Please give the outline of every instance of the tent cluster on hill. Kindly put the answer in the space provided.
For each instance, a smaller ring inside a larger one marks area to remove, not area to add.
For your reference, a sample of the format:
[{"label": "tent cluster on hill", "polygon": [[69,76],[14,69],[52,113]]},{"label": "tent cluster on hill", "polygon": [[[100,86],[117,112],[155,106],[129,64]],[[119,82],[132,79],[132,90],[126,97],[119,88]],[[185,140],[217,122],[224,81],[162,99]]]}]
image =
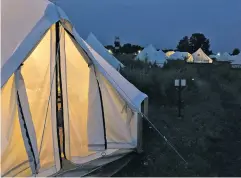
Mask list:
[{"label": "tent cluster on hill", "polygon": [[[72,177],[71,167],[66,168],[64,162],[74,163],[75,168],[74,172],[79,176],[98,167],[141,147],[141,117],[143,110],[146,106],[147,95],[141,92],[117,71],[122,64],[107,53],[93,36],[88,38],[88,42],[84,41],[79,35],[62,9],[49,1],[41,0],[36,1],[30,0],[2,0],[2,51],[1,74],[1,122],[2,126],[1,135],[1,176],[21,177],[30,176],[49,176],[56,175],[65,169],[65,176]],[[60,94],[63,123],[62,128],[63,132],[62,145],[59,131],[58,90]]]},{"label": "tent cluster on hill", "polygon": [[198,49],[195,53],[191,54],[187,52],[171,51],[167,51],[169,52],[165,53],[161,50],[157,51],[153,46],[154,45],[149,45],[141,51],[135,58],[136,60],[138,59],[144,61],[150,61],[148,62],[159,64],[157,65],[161,66],[169,60],[184,60],[190,63],[211,63],[213,62],[211,58],[205,54],[201,48]]},{"label": "tent cluster on hill", "polygon": [[228,62],[232,64],[230,65],[234,68],[241,68],[241,54],[235,55],[230,55],[229,53],[225,52],[224,53],[220,53],[211,55],[209,57],[216,60],[220,62]]}]

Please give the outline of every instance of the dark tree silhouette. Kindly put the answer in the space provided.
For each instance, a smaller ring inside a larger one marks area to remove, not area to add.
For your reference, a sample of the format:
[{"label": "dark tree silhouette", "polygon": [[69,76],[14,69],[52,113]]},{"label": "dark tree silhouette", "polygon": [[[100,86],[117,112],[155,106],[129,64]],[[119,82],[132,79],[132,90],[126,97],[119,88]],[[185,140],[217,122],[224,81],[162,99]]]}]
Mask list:
[{"label": "dark tree silhouette", "polygon": [[190,48],[189,40],[188,36],[186,36],[182,38],[179,42],[177,46],[177,50],[181,52],[190,52],[191,51]]},{"label": "dark tree silhouette", "polygon": [[241,51],[237,48],[235,48],[232,53],[232,55],[238,55],[240,52]]},{"label": "dark tree silhouette", "polygon": [[187,36],[183,37],[179,42],[177,46],[177,50],[183,52],[187,52],[191,53],[191,54],[195,52],[200,48],[208,55],[212,54],[212,51],[210,49],[210,43],[209,39],[208,39],[203,35],[205,34],[197,33],[193,33],[190,38]]},{"label": "dark tree silhouette", "polygon": [[110,45],[105,46],[106,49],[113,51],[115,50],[114,46]]},{"label": "dark tree silhouette", "polygon": [[122,45],[120,49],[121,53],[128,53],[126,54],[134,53],[138,52],[138,51],[143,49],[144,48],[138,45],[133,45],[129,43],[126,43],[128,44],[124,44],[123,47]]},{"label": "dark tree silhouette", "polygon": [[[140,50],[144,50],[142,49],[144,48],[138,45],[133,45],[129,43],[127,43],[120,47],[120,52],[122,53],[131,54],[136,53]],[[114,46],[110,45],[105,46],[106,49],[109,49],[113,51],[114,53],[115,51],[115,50]]]},{"label": "dark tree silhouette", "polygon": [[191,54],[195,52],[200,48],[208,55],[212,54],[212,51],[210,49],[210,43],[209,39],[206,38],[204,34],[200,33],[193,33],[189,40],[190,51],[188,52],[191,53]]}]

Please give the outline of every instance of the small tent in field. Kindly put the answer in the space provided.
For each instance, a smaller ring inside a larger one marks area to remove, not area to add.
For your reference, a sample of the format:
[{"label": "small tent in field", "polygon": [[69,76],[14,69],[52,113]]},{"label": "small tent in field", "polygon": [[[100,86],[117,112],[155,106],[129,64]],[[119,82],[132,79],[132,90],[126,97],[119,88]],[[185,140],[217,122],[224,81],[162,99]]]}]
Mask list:
[{"label": "small tent in field", "polygon": [[233,55],[232,57],[229,53],[225,52],[224,53],[217,55],[216,54],[216,59],[219,61],[228,61],[232,62],[234,60]]},{"label": "small tent in field", "polygon": [[233,57],[233,61],[231,63],[232,68],[241,68],[241,54],[236,55],[232,56]]},{"label": "small tent in field", "polygon": [[135,58],[137,60],[145,61],[149,62],[153,64],[155,63],[159,66],[162,67],[163,65],[166,61],[166,56],[164,52],[161,51],[163,50],[157,51],[153,46],[153,45],[149,44],[151,45],[149,45],[142,50]]},{"label": "small tent in field", "polygon": [[212,63],[212,59],[207,56],[200,47],[196,52],[192,54],[193,59],[193,63]]},{"label": "small tent in field", "polygon": [[169,51],[165,53],[167,57],[169,57],[176,52],[174,51]]},{"label": "small tent in field", "polygon": [[176,52],[169,56],[168,59],[171,60],[187,60],[192,56],[187,52],[182,52],[176,51]]},{"label": "small tent in field", "polygon": [[[32,176],[58,176],[62,170],[66,171],[64,175],[70,177],[74,174],[65,166],[67,162],[75,168],[78,177],[91,170],[123,155],[141,147],[141,118],[141,109],[146,100],[147,96],[136,88],[118,73],[113,67],[79,36],[73,25],[63,11],[57,6],[47,0],[2,0],[2,20],[1,89],[1,176],[21,177]],[[60,119],[57,105],[58,97],[61,101],[63,123],[60,127],[63,131],[63,137],[60,136],[59,123]],[[76,170],[81,170],[82,174]]]},{"label": "small tent in field", "polygon": [[119,71],[120,69],[121,68],[125,66],[109,52],[107,50],[100,42],[93,33],[90,33],[86,40],[87,43],[98,53],[112,66],[117,70]]}]

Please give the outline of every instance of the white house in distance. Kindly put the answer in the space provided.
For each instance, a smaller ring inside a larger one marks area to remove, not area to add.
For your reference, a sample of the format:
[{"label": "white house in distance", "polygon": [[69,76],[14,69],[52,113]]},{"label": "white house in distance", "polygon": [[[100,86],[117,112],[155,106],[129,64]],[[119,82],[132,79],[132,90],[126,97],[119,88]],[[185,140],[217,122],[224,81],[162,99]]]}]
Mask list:
[{"label": "white house in distance", "polygon": [[151,45],[149,45],[142,50],[135,58],[136,60],[147,61],[153,63],[151,64],[155,63],[159,66],[162,67],[166,61],[166,56],[164,52],[162,50],[158,51],[153,46],[153,45],[149,44]]},{"label": "white house in distance", "polygon": [[199,48],[196,52],[192,54],[193,59],[193,63],[212,63],[213,61],[212,59],[205,54],[201,48]]},{"label": "white house in distance", "polygon": [[90,33],[86,40],[87,43],[101,56],[112,66],[117,70],[119,71],[120,69],[121,68],[125,66],[109,52],[101,43],[96,37],[93,33]]}]

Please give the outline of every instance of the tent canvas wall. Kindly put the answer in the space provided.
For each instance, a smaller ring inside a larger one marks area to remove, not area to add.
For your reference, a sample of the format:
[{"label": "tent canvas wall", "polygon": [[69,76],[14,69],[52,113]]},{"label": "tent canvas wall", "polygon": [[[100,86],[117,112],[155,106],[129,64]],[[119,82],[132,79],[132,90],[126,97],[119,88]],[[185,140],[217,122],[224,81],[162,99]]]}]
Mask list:
[{"label": "tent canvas wall", "polygon": [[155,63],[160,66],[164,66],[163,65],[166,61],[166,57],[165,53],[164,53],[161,51],[157,51],[153,46],[153,45],[149,44],[151,45],[149,45],[142,50],[135,58],[136,60],[147,61],[152,62],[150,63]]},{"label": "tent canvas wall", "polygon": [[195,63],[212,63],[212,59],[207,56],[200,47],[196,52],[192,54],[194,64]]},{"label": "tent canvas wall", "polygon": [[98,53],[106,60],[107,60],[108,63],[115,68],[115,69],[120,70],[121,67],[124,67],[124,65],[117,59],[111,54],[107,51],[107,50],[100,42],[93,33],[90,33],[86,40],[87,43]]},{"label": "tent canvas wall", "polygon": [[64,152],[66,159],[76,164],[83,164],[109,154],[125,149],[132,150],[141,145],[140,132],[141,121],[140,116],[141,105],[147,97],[124,78],[111,66],[80,37],[63,11],[52,3],[42,0],[37,1],[27,0],[2,0],[2,34],[1,91],[1,122],[2,126],[1,135],[1,176],[50,176],[60,171],[63,167],[60,146],[60,137],[58,133],[57,98],[59,88],[61,92],[63,114],[64,146]]}]

